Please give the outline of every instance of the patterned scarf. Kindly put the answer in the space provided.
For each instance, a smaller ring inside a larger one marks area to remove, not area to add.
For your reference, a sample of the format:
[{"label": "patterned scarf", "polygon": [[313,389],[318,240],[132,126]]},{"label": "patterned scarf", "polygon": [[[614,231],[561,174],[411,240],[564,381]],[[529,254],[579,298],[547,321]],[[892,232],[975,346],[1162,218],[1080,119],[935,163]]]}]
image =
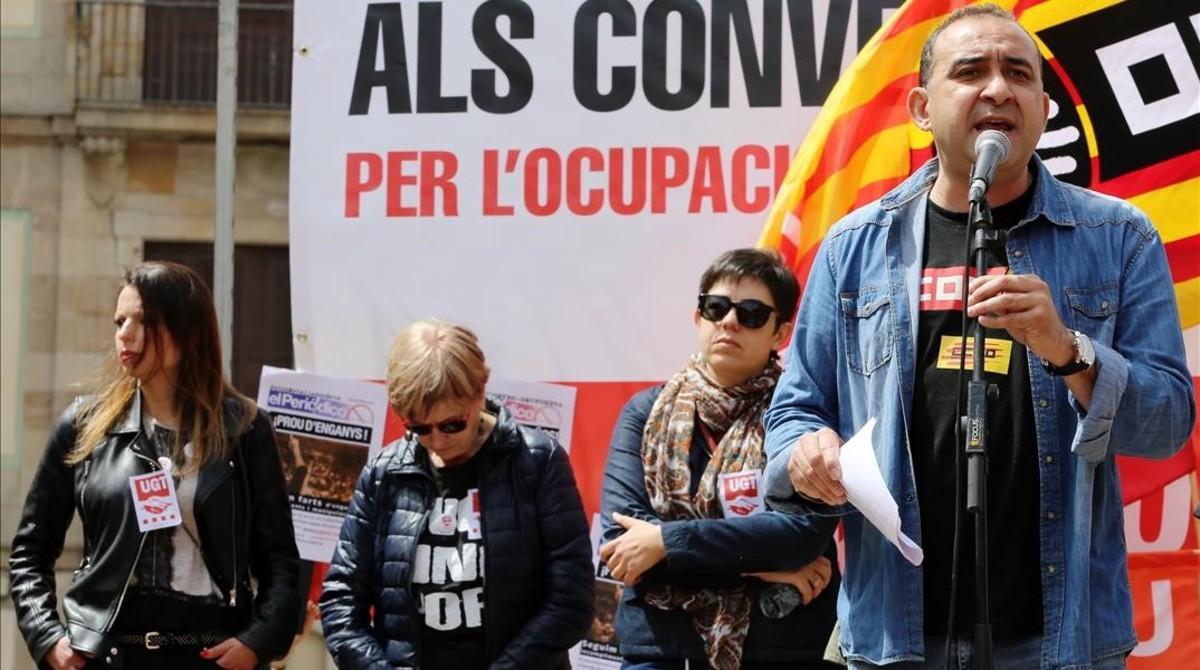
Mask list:
[{"label": "patterned scarf", "polygon": [[[652,408],[644,430],[642,452],[646,489],[653,511],[663,520],[723,518],[718,492],[718,475],[765,467],[763,416],[782,370],[774,359],[756,376],[736,387],[724,388],[705,376],[700,356],[695,354],[686,366],[666,383]],[[727,589],[702,589],[667,586],[650,587],[643,600],[659,609],[682,609],[691,616],[693,626],[704,642],[709,664],[717,670],[738,669],[750,622],[752,595],[745,585]],[[694,496],[689,492],[691,477],[689,461],[697,416],[713,433],[724,435],[714,450]]]}]

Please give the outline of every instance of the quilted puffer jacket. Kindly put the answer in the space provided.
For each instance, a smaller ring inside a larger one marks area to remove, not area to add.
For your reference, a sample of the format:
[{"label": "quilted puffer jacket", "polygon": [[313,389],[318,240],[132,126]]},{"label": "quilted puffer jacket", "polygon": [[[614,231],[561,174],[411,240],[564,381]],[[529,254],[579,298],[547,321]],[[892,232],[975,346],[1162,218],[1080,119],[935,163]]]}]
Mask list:
[{"label": "quilted puffer jacket", "polygon": [[[518,426],[500,404],[488,399],[488,409],[499,417],[494,433],[481,450],[480,489],[485,566],[484,625],[490,668],[568,668],[567,650],[583,637],[592,619],[594,582],[587,522],[566,452],[544,433]],[[386,447],[361,473],[326,578],[320,602],[323,629],[329,650],[340,669],[420,668],[423,619],[412,587],[413,563],[418,541],[436,494],[429,455],[411,435]]]}]

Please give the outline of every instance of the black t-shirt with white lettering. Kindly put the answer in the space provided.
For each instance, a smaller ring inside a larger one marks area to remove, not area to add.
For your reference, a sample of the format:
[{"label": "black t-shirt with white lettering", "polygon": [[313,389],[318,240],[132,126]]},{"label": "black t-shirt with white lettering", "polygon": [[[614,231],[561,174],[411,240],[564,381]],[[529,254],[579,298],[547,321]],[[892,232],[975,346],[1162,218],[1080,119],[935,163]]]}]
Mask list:
[{"label": "black t-shirt with white lettering", "polygon": [[[955,508],[955,454],[962,446],[956,438],[955,425],[959,418],[955,389],[959,379],[959,352],[962,339],[962,282],[965,257],[966,214],[946,211],[929,202],[920,299],[911,439],[913,464],[920,507],[924,585],[925,627],[927,634],[945,634],[949,612]],[[993,634],[998,638],[1039,635],[1042,630],[1042,609],[1039,570],[1039,480],[1036,436],[1026,349],[1004,330],[985,329],[986,381],[999,387],[998,399],[989,402],[987,423],[989,531],[989,588]],[[959,572],[955,626],[957,635],[971,637],[976,619],[974,519],[964,511],[958,566]],[[1033,191],[1033,185],[1018,200],[993,210],[995,225],[1010,229],[1027,213]],[[961,413],[966,413],[966,384],[971,375],[975,322],[969,322]],[[1007,258],[1002,248],[999,257],[988,260],[989,273],[1007,273]],[[965,474],[966,458],[963,454],[959,463]]]},{"label": "black t-shirt with white lettering", "polygon": [[480,526],[478,486],[481,451],[461,465],[433,469],[437,494],[416,550],[413,584],[420,603],[423,620],[422,667],[427,670],[470,670],[487,666],[484,620],[484,552]]}]

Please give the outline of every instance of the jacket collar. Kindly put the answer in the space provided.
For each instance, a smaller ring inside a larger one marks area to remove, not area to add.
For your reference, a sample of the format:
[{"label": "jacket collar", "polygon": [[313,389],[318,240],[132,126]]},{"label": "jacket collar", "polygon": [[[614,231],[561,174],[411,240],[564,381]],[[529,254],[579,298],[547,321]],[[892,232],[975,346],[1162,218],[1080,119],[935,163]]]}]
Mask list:
[{"label": "jacket collar", "polygon": [[490,440],[493,450],[507,452],[515,451],[522,443],[519,433],[519,426],[512,417],[506,406],[500,401],[493,397],[487,397],[486,402],[487,410],[497,415],[497,422]]},{"label": "jacket collar", "polygon": [[142,428],[141,393],[139,388],[134,394],[132,401],[122,418],[109,429],[109,434],[127,434],[139,432]]},{"label": "jacket collar", "polygon": [[[497,416],[497,422],[492,434],[481,450],[492,454],[513,452],[520,444],[519,428],[502,402],[492,396],[488,396],[485,401],[487,410]],[[427,450],[421,446],[415,436],[407,434],[399,440],[395,454],[386,465],[386,473],[396,473],[418,471],[430,473],[432,466]]]},{"label": "jacket collar", "polygon": [[[1028,213],[1022,218],[1022,222],[1043,218],[1057,225],[1068,227],[1075,227],[1078,221],[1066,191],[1068,187],[1051,173],[1035,153],[1031,160],[1031,165],[1037,174],[1034,193]],[[885,210],[894,210],[900,208],[919,196],[927,195],[938,175],[938,161],[936,157],[929,160],[899,185],[883,196],[880,201],[880,206]]]},{"label": "jacket collar", "polygon": [[[109,434],[131,434],[139,432],[142,428],[142,395],[139,387],[122,418],[107,430]],[[224,428],[227,437],[236,437],[240,421],[241,403],[233,398],[225,397],[222,408]]]}]

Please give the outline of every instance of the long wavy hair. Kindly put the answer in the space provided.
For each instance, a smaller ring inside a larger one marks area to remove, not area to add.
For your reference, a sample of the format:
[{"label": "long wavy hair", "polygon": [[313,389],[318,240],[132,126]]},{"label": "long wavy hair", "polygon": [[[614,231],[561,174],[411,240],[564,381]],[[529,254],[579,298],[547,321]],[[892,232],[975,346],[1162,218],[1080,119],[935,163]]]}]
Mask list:
[{"label": "long wavy hair", "polygon": [[[238,434],[244,431],[255,415],[255,404],[231,386],[223,373],[220,337],[212,295],[198,275],[185,266],[171,262],[153,261],[139,264],[124,274],[122,288],[133,287],[141,298],[146,342],[152,342],[157,353],[157,365],[162,366],[165,333],[174,340],[181,354],[174,394],[180,413],[180,425],[173,451],[176,462],[182,462],[181,453],[185,442],[192,442],[192,453],[185,467],[190,471],[228,455],[232,443],[226,439],[226,432]],[[97,393],[86,401],[77,415],[78,433],[76,445],[66,459],[70,465],[83,461],[104,441],[108,432],[126,415],[140,385],[120,364],[114,351],[98,374]],[[222,408],[227,397],[235,400],[242,411],[235,413],[236,426],[228,426]]]}]

